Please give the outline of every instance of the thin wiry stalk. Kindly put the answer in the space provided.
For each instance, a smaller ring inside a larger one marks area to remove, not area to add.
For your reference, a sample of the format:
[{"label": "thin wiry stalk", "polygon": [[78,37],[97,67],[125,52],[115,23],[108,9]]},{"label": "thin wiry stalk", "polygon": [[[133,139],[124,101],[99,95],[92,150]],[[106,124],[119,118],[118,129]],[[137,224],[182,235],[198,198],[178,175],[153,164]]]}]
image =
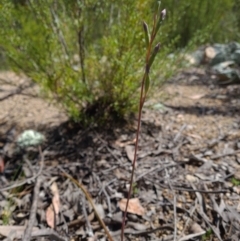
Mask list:
[{"label": "thin wiry stalk", "polygon": [[134,160],[133,160],[131,176],[130,182],[130,186],[128,194],[126,206],[123,219],[121,234],[121,240],[123,241],[124,239],[124,233],[125,223],[127,211],[127,209],[129,202],[132,190],[134,174],[136,162],[137,157],[138,145],[140,131],[141,123],[142,108],[144,103],[144,98],[143,94],[145,79],[146,81],[146,74],[144,74],[144,75],[141,86],[141,91],[139,105],[138,120],[136,136],[136,140],[134,154]]},{"label": "thin wiry stalk", "polygon": [[125,240],[124,239],[124,233],[125,223],[127,212],[129,201],[131,196],[134,176],[137,157],[137,155],[139,139],[141,123],[142,109],[145,101],[149,86],[149,75],[151,66],[158,51],[159,51],[160,46],[159,42],[153,49],[153,43],[154,41],[160,25],[166,14],[166,10],[164,9],[159,16],[160,3],[154,17],[153,26],[151,34],[151,36],[149,36],[149,32],[147,24],[143,21],[143,26],[144,28],[147,47],[146,56],[146,60],[145,71],[142,79],[141,86],[140,98],[139,102],[138,119],[136,135],[136,140],[134,154],[134,159],[132,165],[131,177],[130,182],[130,187],[128,193],[127,201],[125,209],[122,223],[121,236],[121,241]]}]

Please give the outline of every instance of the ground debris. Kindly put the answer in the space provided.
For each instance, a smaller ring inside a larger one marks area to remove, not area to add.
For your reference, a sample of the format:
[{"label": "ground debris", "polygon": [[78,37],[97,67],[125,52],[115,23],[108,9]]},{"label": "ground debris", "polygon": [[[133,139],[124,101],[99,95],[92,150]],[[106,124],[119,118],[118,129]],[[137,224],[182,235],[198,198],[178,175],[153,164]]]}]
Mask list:
[{"label": "ground debris", "polygon": [[[239,224],[240,220],[239,210],[240,178],[240,124],[239,117],[240,103],[239,99],[240,87],[232,85],[222,89],[215,85],[213,80],[202,69],[194,68],[182,72],[167,84],[165,90],[170,96],[165,102],[166,112],[152,107],[158,104],[160,98],[153,98],[144,109],[136,172],[134,177],[133,194],[130,201],[135,200],[132,212],[128,209],[125,234],[131,240],[188,240],[193,239],[202,240],[238,240],[240,236]],[[23,233],[28,222],[37,178],[41,174],[42,181],[39,190],[36,218],[33,229],[34,238],[39,237],[45,232],[46,241],[53,234],[61,240],[105,240],[106,236],[83,192],[70,180],[62,174],[65,172],[79,182],[88,192],[102,218],[115,240],[119,240],[123,212],[129,184],[135,141],[135,128],[131,126],[113,126],[112,130],[95,128],[87,130],[82,129],[77,125],[68,121],[52,126],[46,126],[40,130],[46,137],[46,141],[41,145],[44,158],[44,166],[40,173],[38,164],[41,158],[38,147],[16,152],[14,150],[17,137],[23,130],[15,125],[14,134],[9,137],[13,127],[5,122],[0,126],[0,234],[6,237],[6,233],[1,233],[4,228],[17,230],[19,226]],[[47,214],[51,206],[51,215]],[[53,218],[50,223],[48,215]]]}]

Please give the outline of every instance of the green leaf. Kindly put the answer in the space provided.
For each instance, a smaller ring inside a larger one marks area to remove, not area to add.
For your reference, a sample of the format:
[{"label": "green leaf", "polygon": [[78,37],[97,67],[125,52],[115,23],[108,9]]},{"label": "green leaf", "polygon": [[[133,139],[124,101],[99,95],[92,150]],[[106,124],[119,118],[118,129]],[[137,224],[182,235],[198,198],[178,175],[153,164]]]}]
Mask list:
[{"label": "green leaf", "polygon": [[143,22],[143,26],[145,37],[146,47],[148,48],[150,40],[150,35],[148,26],[146,22],[144,20]]}]

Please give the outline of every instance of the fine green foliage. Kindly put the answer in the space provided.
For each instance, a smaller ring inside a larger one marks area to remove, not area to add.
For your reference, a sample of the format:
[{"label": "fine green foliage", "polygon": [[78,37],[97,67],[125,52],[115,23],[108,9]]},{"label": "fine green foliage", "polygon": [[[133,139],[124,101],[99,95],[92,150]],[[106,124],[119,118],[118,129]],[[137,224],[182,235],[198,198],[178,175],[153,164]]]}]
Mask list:
[{"label": "fine green foliage", "polygon": [[139,193],[138,184],[137,183],[133,183],[133,188],[132,186],[133,191],[133,195],[137,195]]},{"label": "fine green foliage", "polygon": [[211,237],[213,233],[212,229],[208,229],[204,235],[203,235],[201,240],[204,241],[210,240]]},{"label": "fine green foliage", "polygon": [[144,50],[144,44],[140,21],[147,14],[145,1],[130,1],[122,0],[115,3],[111,1],[85,1],[87,2],[69,0],[29,1],[24,5],[16,4],[7,0],[3,0],[0,6],[0,46],[2,46],[7,57],[8,63],[14,70],[23,72],[42,87],[44,94],[63,106],[70,116],[76,120],[81,120],[86,123],[105,121],[109,116],[122,117],[136,110],[137,102],[137,95],[136,90],[140,87],[139,78],[142,71],[141,56]]},{"label": "fine green foliage", "polygon": [[240,184],[240,180],[233,177],[231,180],[231,183],[235,186],[239,186]]},{"label": "fine green foliage", "polygon": [[12,217],[12,209],[14,209],[15,205],[14,207],[14,203],[11,202],[13,201],[9,201],[2,211],[2,213],[1,217],[3,225],[9,225],[11,217]]},{"label": "fine green foliage", "polygon": [[[178,38],[175,42],[175,47],[186,47],[191,41],[193,45],[200,44],[204,44],[208,42],[217,42],[232,41],[236,34],[237,27],[235,23],[237,17],[239,20],[239,15],[237,11],[239,12],[239,6],[237,6],[238,0],[222,0],[221,3],[219,1],[203,0],[162,0],[162,4],[168,11],[168,16],[166,24],[162,30],[166,38],[164,42],[166,41],[166,43],[171,39]],[[236,10],[234,12],[234,5]]]}]

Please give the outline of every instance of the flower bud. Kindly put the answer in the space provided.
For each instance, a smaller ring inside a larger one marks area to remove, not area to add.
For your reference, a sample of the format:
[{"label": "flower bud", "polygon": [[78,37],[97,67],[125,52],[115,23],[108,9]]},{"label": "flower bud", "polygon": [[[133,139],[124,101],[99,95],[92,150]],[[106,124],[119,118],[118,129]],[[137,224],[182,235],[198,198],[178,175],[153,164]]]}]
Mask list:
[{"label": "flower bud", "polygon": [[164,20],[166,16],[166,9],[163,9],[161,12],[161,16],[160,16],[162,20]]}]

